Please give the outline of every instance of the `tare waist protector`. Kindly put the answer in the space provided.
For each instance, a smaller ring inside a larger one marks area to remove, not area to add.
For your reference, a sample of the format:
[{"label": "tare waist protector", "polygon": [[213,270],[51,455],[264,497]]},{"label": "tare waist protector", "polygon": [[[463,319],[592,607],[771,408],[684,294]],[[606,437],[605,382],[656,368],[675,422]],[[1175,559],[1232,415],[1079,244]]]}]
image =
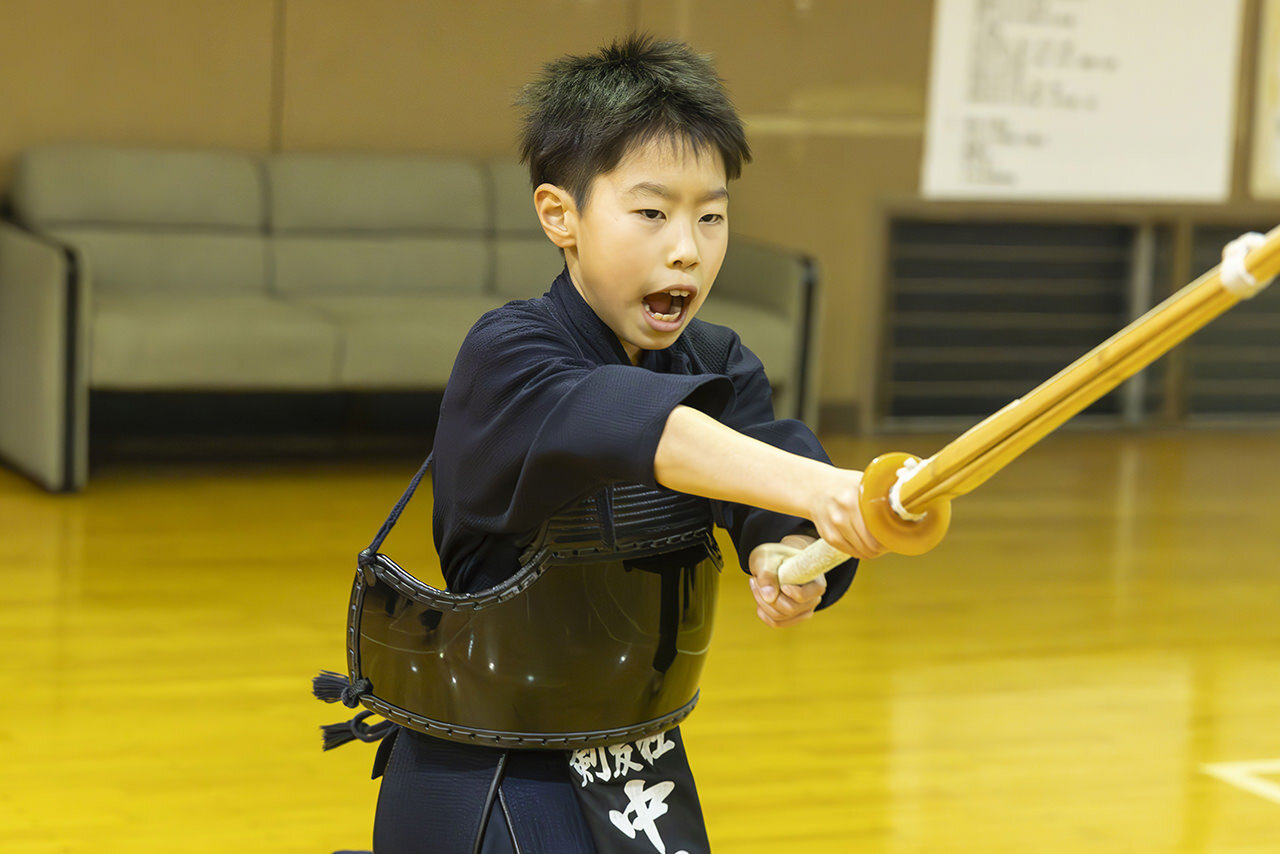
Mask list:
[{"label": "tare waist protector", "polygon": [[625,484],[609,486],[548,519],[521,557],[519,570],[504,583],[476,594],[457,595],[427,586],[374,548],[362,553],[351,597],[348,625],[348,667],[362,705],[398,724],[429,735],[460,742],[503,747],[576,749],[636,740],[673,727],[692,711],[711,634],[722,558],[714,541],[710,507],[705,500],[661,489]]}]

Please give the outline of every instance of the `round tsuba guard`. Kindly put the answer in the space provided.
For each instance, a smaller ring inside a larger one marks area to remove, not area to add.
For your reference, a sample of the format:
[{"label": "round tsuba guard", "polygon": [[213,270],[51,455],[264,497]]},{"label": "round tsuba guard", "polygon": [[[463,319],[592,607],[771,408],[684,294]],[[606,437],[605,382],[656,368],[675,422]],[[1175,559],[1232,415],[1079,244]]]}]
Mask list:
[{"label": "round tsuba guard", "polygon": [[893,510],[890,500],[890,491],[898,481],[898,470],[910,461],[919,459],[907,453],[895,452],[877,457],[864,470],[859,504],[868,529],[873,536],[891,552],[907,555],[920,555],[932,549],[942,541],[948,529],[951,515],[950,501],[945,499],[935,501],[923,510],[923,519],[916,521],[905,520]]}]

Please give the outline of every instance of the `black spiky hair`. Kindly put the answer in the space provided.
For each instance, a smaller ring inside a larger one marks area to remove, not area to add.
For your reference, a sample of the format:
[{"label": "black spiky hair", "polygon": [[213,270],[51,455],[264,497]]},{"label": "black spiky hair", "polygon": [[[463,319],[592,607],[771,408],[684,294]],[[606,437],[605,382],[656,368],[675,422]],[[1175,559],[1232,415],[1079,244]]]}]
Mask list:
[{"label": "black spiky hair", "polygon": [[751,156],[743,125],[710,59],[694,52],[686,43],[656,40],[648,35],[631,35],[589,55],[564,57],[545,65],[542,75],[524,87],[517,104],[525,109],[521,146],[522,161],[528,164],[533,187],[547,182],[568,191],[581,208],[586,204],[594,178],[615,168],[628,152],[658,138],[691,145],[696,151],[711,150],[720,153],[728,179],[736,179]]}]

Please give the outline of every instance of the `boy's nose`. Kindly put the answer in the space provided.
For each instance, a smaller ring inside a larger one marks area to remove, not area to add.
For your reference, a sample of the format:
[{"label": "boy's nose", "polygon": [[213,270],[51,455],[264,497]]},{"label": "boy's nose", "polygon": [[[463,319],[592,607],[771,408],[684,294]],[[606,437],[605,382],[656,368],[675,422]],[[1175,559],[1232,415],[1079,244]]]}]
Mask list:
[{"label": "boy's nose", "polygon": [[687,269],[697,264],[699,259],[699,252],[693,229],[689,226],[679,226],[674,229],[674,235],[672,244],[670,248],[670,266]]}]

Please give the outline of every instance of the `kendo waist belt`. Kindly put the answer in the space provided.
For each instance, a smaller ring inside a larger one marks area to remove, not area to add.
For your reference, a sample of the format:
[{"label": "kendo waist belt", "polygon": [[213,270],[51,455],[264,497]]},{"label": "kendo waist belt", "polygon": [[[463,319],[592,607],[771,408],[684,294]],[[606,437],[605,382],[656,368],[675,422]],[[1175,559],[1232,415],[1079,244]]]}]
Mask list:
[{"label": "kendo waist belt", "polygon": [[715,543],[709,505],[702,499],[636,484],[610,485],[550,518],[523,553],[518,571],[503,583],[475,594],[455,594],[428,586],[377,550],[417,483],[417,477],[373,545],[360,555],[348,613],[347,642],[350,683],[340,697],[410,729],[452,741],[505,747],[579,749],[639,739],[673,727],[692,711],[713,623],[721,557]]}]

